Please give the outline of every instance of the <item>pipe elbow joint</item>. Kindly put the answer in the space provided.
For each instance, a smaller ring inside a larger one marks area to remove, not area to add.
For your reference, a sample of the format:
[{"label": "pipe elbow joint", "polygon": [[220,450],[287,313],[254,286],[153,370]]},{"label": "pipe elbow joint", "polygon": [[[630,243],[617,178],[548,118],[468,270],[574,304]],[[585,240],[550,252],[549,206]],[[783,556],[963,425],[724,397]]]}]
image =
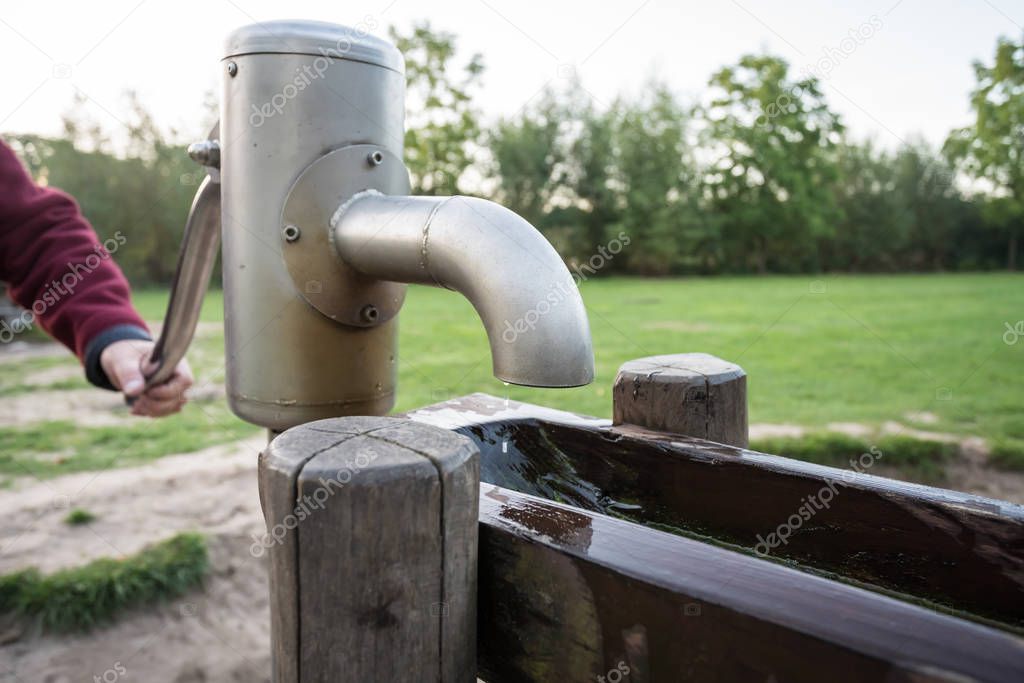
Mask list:
[{"label": "pipe elbow joint", "polygon": [[472,303],[483,323],[488,336],[495,377],[510,383],[542,387],[572,387],[591,383],[594,373],[592,345],[587,314],[576,282],[553,247],[533,226],[515,213],[495,203],[472,197],[393,197],[365,191],[340,207],[331,222],[332,240],[339,257],[361,273],[385,280],[434,285],[458,291]]}]

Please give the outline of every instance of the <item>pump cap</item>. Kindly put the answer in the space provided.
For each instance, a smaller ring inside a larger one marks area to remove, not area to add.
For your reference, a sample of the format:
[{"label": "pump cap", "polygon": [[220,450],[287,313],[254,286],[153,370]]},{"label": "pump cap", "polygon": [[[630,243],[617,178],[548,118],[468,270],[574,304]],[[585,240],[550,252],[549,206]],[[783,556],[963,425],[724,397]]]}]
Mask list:
[{"label": "pump cap", "polygon": [[387,41],[369,34],[364,30],[325,22],[306,20],[279,20],[244,26],[232,32],[227,38],[225,59],[242,55],[257,53],[304,54],[369,63],[404,73],[404,59],[396,47]]}]

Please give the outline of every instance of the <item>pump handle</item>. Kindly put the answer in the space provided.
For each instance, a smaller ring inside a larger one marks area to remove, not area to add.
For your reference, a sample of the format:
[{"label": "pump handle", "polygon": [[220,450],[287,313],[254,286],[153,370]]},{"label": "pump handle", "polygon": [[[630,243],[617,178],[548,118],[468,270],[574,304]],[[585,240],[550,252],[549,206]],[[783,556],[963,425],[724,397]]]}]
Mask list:
[{"label": "pump handle", "polygon": [[216,141],[219,125],[214,127],[207,141],[190,145],[188,155],[206,167],[209,174],[201,183],[193,201],[187,220],[163,326],[152,353],[142,368],[147,388],[161,384],[171,378],[178,363],[184,356],[193,338],[220,244],[221,214],[221,198],[219,178],[219,145]]}]

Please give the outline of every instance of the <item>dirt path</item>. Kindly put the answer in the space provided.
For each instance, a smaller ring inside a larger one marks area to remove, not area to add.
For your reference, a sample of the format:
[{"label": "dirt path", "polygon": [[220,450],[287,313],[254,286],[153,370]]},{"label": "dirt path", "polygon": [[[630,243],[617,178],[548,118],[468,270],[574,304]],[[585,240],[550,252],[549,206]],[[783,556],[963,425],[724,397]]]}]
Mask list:
[{"label": "dirt path", "polygon": [[[192,454],[169,457],[142,467],[78,474],[23,487],[0,497],[0,513],[6,522],[0,532],[0,573],[35,565],[46,572],[83,563],[100,556],[115,556],[136,552],[145,545],[185,530],[199,530],[207,536],[212,570],[203,588],[165,605],[124,615],[114,624],[84,635],[52,636],[22,631],[19,625],[0,626],[0,683],[61,682],[101,679],[107,671],[111,681],[120,666],[131,680],[188,683],[204,681],[268,681],[269,665],[269,618],[265,564],[249,553],[253,535],[263,531],[256,481],[256,456],[264,441],[257,438]],[[99,518],[87,526],[70,527],[62,521],[70,506],[86,508]]]}]

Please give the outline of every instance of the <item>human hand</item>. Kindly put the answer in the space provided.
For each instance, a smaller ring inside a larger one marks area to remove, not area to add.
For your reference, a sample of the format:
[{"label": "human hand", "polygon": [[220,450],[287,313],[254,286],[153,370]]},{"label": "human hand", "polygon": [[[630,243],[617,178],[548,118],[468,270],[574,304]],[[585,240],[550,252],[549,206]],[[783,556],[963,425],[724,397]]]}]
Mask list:
[{"label": "human hand", "polygon": [[146,389],[144,376],[141,369],[144,361],[148,360],[155,342],[138,340],[120,340],[110,344],[100,353],[100,364],[112,384],[121,391],[127,399],[133,399],[131,413],[138,416],[161,417],[178,412],[186,401],[185,392],[192,384],[194,378],[186,359],[182,359],[175,369],[174,375],[165,383]]}]

